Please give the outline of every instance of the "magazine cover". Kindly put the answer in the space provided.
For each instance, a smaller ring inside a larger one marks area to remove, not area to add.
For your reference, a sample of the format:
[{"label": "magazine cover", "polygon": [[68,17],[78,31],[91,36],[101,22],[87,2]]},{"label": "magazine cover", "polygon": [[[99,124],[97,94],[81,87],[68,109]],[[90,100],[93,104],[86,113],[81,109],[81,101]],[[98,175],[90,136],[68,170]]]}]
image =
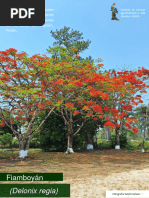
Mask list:
[{"label": "magazine cover", "polygon": [[148,62],[149,45],[148,10],[149,4],[148,0],[140,1],[136,0],[106,1],[92,0],[71,1],[65,0],[28,0],[24,1],[16,0],[6,0],[1,5],[0,18],[0,197],[60,197],[83,198],[149,197],[149,109],[149,97],[148,93],[149,81],[149,67]]}]

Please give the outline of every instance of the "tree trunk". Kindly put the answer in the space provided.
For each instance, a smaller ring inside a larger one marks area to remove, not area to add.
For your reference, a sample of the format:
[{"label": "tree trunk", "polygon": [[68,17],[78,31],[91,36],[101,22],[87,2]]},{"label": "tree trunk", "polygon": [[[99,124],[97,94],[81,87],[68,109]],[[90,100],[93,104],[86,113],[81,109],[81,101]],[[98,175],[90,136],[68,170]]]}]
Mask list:
[{"label": "tree trunk", "polygon": [[26,141],[24,145],[24,143],[23,138],[20,138],[19,143],[19,158],[24,158],[28,156],[28,154],[27,156],[29,148],[31,137],[32,136],[28,136],[25,141]]},{"label": "tree trunk", "polygon": [[103,137],[103,131],[101,129],[101,140]]},{"label": "tree trunk", "polygon": [[116,126],[115,133],[116,131],[116,144],[115,149],[120,149],[120,145],[119,136],[119,130]]},{"label": "tree trunk", "polygon": [[145,151],[144,148],[145,150],[145,144],[144,146],[145,140],[145,132],[146,130],[144,126],[144,134],[142,147],[142,153],[146,152]]},{"label": "tree trunk", "polygon": [[93,134],[91,130],[88,130],[87,133],[87,149],[93,149]]},{"label": "tree trunk", "polygon": [[108,140],[108,129],[106,127],[106,140]]},{"label": "tree trunk", "polygon": [[111,131],[108,127],[108,140],[112,139],[111,138]]},{"label": "tree trunk", "polygon": [[94,138],[93,141],[94,139],[95,148],[97,148],[97,129],[94,136]]},{"label": "tree trunk", "polygon": [[110,140],[111,134],[111,132],[109,128],[108,127],[104,128],[106,129],[106,140]]},{"label": "tree trunk", "polygon": [[74,153],[72,146],[73,146],[73,137],[72,124],[69,124],[68,127],[68,136],[67,149],[66,153]]}]

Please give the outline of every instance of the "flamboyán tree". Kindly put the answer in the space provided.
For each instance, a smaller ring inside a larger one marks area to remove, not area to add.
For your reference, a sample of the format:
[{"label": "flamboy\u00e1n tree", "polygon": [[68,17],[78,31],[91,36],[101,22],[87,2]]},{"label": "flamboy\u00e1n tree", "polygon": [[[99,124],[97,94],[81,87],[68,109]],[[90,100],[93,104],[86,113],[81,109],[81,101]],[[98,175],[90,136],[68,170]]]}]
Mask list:
[{"label": "flamboy\u00e1n tree", "polygon": [[[124,85],[127,87],[126,91],[123,93],[119,90],[111,94],[110,93],[111,100],[109,104],[113,106],[113,110],[110,110],[111,112],[113,111],[113,114],[109,121],[113,120],[111,121],[113,122],[105,123],[105,126],[107,126],[115,128],[116,136],[116,144],[117,142],[116,148],[120,148],[119,135],[119,131],[120,125],[118,124],[118,120],[120,122],[127,127],[128,131],[130,129],[132,129],[134,134],[138,133],[138,129],[134,127],[131,127],[130,123],[135,122],[137,122],[138,121],[134,118],[128,118],[126,113],[127,111],[130,112],[132,111],[132,105],[138,105],[138,103],[142,103],[141,96],[139,95],[134,96],[137,92],[138,91],[146,93],[146,92],[145,88],[148,87],[143,81],[138,80],[138,76],[139,77],[143,75],[147,75],[148,74],[148,70],[144,70],[142,67],[142,70],[138,70],[138,72],[127,71],[121,72],[108,72],[111,77],[114,76],[116,82],[116,78],[120,77],[123,84]],[[115,82],[113,85],[119,87]],[[125,117],[125,122],[123,122],[123,118]],[[107,92],[108,93],[109,93],[108,89]],[[137,102],[135,101],[136,99],[137,101]]]},{"label": "flamboy\u00e1n tree", "polygon": [[[119,111],[113,108],[109,108],[108,106],[111,102],[111,96],[106,93],[109,92],[120,92],[120,96],[126,93],[132,93],[135,91],[132,91],[134,87],[131,85],[135,84],[135,87],[140,86],[139,90],[147,85],[141,83],[144,83],[135,79],[135,75],[144,75],[144,73],[138,72],[133,73],[133,75],[129,76],[126,75],[127,72],[118,76],[111,77],[109,72],[104,76],[100,73],[98,74],[94,72],[96,68],[91,65],[86,65],[83,67],[79,64],[78,60],[72,62],[72,57],[70,57],[70,62],[57,62],[61,59],[57,54],[55,62],[55,67],[58,74],[60,72],[62,78],[57,85],[57,89],[61,90],[63,101],[60,106],[61,113],[68,128],[68,143],[67,148],[71,152],[73,152],[72,146],[73,144],[73,136],[77,134],[87,119],[91,117],[95,120],[104,118],[107,121],[104,126],[115,127],[119,127],[118,123],[114,123],[110,122],[110,116],[116,117],[112,114],[115,114]],[[84,119],[82,123],[76,132],[73,131],[73,123],[74,121],[72,117],[80,113]],[[63,67],[67,65],[73,70],[66,71],[66,69],[61,73],[58,69],[60,64]],[[67,54],[62,47],[55,47],[54,50],[56,54],[62,50],[63,55]],[[129,111],[130,105],[123,105],[124,110]],[[85,76],[84,69],[88,69],[92,72]],[[76,75],[75,78],[71,76],[74,71]],[[121,116],[125,117],[126,113],[122,112]],[[99,102],[98,98],[102,98],[103,102]],[[96,99],[91,101],[90,97],[91,96]],[[83,75],[79,75],[78,72],[82,72]],[[132,78],[136,82],[134,83],[132,82]],[[136,133],[137,129],[133,128]],[[77,66],[73,66],[75,62]],[[85,99],[83,97],[86,93]],[[127,84],[124,83],[126,80]],[[96,66],[101,66],[100,64]],[[98,118],[95,116],[99,116]]]},{"label": "flamboy\u00e1n tree", "polygon": [[[54,109],[56,104],[58,103],[58,100],[54,98],[49,93],[49,97],[48,101],[45,100],[47,87],[50,88],[50,83],[54,83],[49,81],[48,84],[44,84],[43,76],[47,77],[44,73],[41,80],[41,74],[43,73],[39,68],[45,66],[47,57],[32,56],[29,60],[27,57],[27,55],[25,52],[17,54],[17,50],[11,48],[7,50],[0,52],[0,84],[1,105],[0,110],[0,115],[2,120],[1,127],[6,125],[12,130],[14,135],[16,136],[19,143],[19,156],[22,157],[27,156],[28,151],[31,137],[42,124]],[[40,112],[44,111],[46,104],[50,110],[48,114],[44,119],[34,131],[32,131],[32,126],[35,120],[35,116]],[[28,125],[24,138],[22,133],[21,126],[27,121]],[[5,103],[8,108],[2,108]],[[16,123],[17,129],[13,127]],[[18,65],[19,61],[22,64]],[[15,122],[17,119],[17,123]]]},{"label": "flamboy\u00e1n tree", "polygon": [[[69,65],[69,71],[67,70],[63,71],[63,73],[60,73],[63,78],[62,84],[56,86],[60,86],[57,88],[62,91],[63,101],[65,101],[61,105],[59,109],[60,110],[68,129],[68,143],[67,147],[73,152],[72,148],[73,136],[76,135],[81,129],[85,123],[86,121],[90,119],[90,114],[87,113],[86,109],[82,109],[82,106],[80,106],[79,102],[82,98],[85,102],[84,97],[86,97],[84,93],[84,90],[87,96],[87,93],[89,92],[85,91],[90,83],[89,81],[92,79],[87,80],[88,77],[85,74],[87,70],[91,72],[88,74],[95,73],[95,68],[90,65],[84,63],[88,63],[89,62],[85,60],[84,59],[82,64],[78,59],[78,56],[74,57],[72,62],[72,57],[70,57],[69,64],[68,63],[68,58],[71,52],[67,53],[66,50],[62,47],[54,47],[54,49],[50,51],[57,57],[57,58],[54,63],[58,66],[59,65],[63,65],[63,66],[67,64]],[[67,62],[61,63],[59,59],[58,53],[62,50],[63,56],[63,60],[65,56],[67,58]],[[81,113],[82,117],[80,119],[76,120],[73,119],[73,116],[77,115],[78,109],[82,112]],[[73,135],[73,126],[75,122],[81,123],[77,130]],[[73,50],[76,51],[76,49],[72,48],[68,50],[71,51]],[[73,72],[73,75],[75,71],[75,79],[72,74]],[[71,102],[75,102],[75,108],[73,103]],[[75,67],[74,63],[75,63],[77,67]],[[89,95],[88,93],[88,97],[92,97]],[[72,71],[70,71],[70,66],[71,68]],[[57,68],[57,72],[58,74],[58,70]],[[68,101],[69,99],[69,102],[65,102]],[[76,61],[74,59],[75,57]],[[81,122],[78,121],[82,120],[81,121]],[[64,81],[65,78],[65,83]]]}]

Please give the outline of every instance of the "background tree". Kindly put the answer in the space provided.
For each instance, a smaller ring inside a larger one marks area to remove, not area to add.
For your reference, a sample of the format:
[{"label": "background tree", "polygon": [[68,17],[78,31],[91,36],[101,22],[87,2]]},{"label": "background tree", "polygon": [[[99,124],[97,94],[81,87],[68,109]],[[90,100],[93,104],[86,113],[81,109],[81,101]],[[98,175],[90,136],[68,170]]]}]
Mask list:
[{"label": "background tree", "polygon": [[[53,46],[59,46],[63,45],[66,49],[66,51],[70,53],[69,48],[76,48],[76,51],[71,53],[70,55],[73,56],[78,54],[88,48],[88,47],[91,42],[92,41],[86,40],[88,41],[79,41],[84,38],[82,37],[81,37],[83,33],[80,33],[79,31],[75,30],[74,32],[72,28],[71,33],[69,33],[69,31],[70,27],[63,26],[65,27],[59,30],[56,29],[55,33],[52,29],[50,33],[53,35],[50,36],[54,37],[55,40],[57,40],[57,42],[55,42],[54,41]],[[87,57],[86,56],[86,60],[88,60],[92,63],[94,61],[91,56]],[[82,59],[79,55],[78,59],[79,57],[80,62],[82,62],[83,58]],[[55,54],[51,56],[53,57],[51,58],[56,58],[56,54]],[[65,58],[62,54],[61,58],[62,58],[66,59]],[[49,52],[48,48],[47,51]]]},{"label": "background tree", "polygon": [[135,123],[135,127],[136,125],[140,130],[138,135],[141,135],[142,138],[140,139],[144,139],[145,142],[147,131],[148,133],[149,119],[149,111],[148,106],[144,105],[142,105],[140,106],[135,108],[133,112],[134,117],[138,120],[138,123]]},{"label": "background tree", "polygon": [[[141,87],[139,84],[143,83],[143,81],[139,81],[135,75],[140,76],[141,76],[141,72],[143,72],[143,70],[138,70],[138,74],[135,72],[130,71],[118,72],[116,74],[115,70],[112,70],[112,72],[107,72],[112,78],[112,75],[115,79],[116,82],[116,77],[118,77],[122,78],[123,83],[127,86],[127,91],[126,89],[125,94],[120,93],[119,90],[110,94],[112,102],[110,102],[113,107],[113,108],[117,108],[121,113],[120,115],[117,114],[118,112],[116,113],[116,110],[114,110],[116,114],[114,116],[112,119],[114,119],[114,122],[116,126],[115,130],[116,136],[116,142],[117,148],[120,148],[119,136],[119,132],[120,126],[118,123],[118,119],[119,120],[121,125],[125,125],[129,128],[127,129],[131,129],[131,127],[129,123],[127,122],[137,121],[134,119],[128,118],[126,117],[127,115],[125,111],[123,110],[132,111],[132,106],[130,105],[136,105],[140,102],[142,102],[143,101],[139,98],[141,97],[140,95],[134,96],[138,90],[141,90],[141,88],[138,89],[139,85]],[[122,117],[122,113],[124,115],[125,112],[125,117],[126,123],[122,123],[123,115]],[[135,134],[137,132],[135,128],[133,126],[132,128]],[[142,91],[144,88],[145,84],[142,84]],[[139,101],[137,102],[135,102],[134,99],[137,100]],[[117,86],[117,83],[115,83],[115,86]],[[108,123],[105,123],[105,127],[106,125]],[[109,94],[108,90],[107,93]]]},{"label": "background tree", "polygon": [[[13,134],[7,133],[5,135],[4,133],[1,137],[0,135],[0,141],[2,145],[3,146],[7,145],[5,144],[10,144],[10,148],[11,147],[13,138],[12,135]],[[4,147],[2,147],[2,148],[3,148]]]}]

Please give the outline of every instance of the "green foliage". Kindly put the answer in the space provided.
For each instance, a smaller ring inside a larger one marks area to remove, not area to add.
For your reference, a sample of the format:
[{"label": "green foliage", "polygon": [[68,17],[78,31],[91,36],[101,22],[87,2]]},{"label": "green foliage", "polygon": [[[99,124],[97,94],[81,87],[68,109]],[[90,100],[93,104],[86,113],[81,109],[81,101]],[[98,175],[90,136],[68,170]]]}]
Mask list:
[{"label": "green foliage", "polygon": [[139,136],[141,135],[135,134],[131,134],[130,138],[131,136],[131,139],[136,140],[141,140],[143,138]]},{"label": "green foliage", "polygon": [[[120,148],[131,148],[131,144],[129,143],[125,134],[123,133],[119,135],[120,144]],[[114,149],[116,145],[116,134],[112,134],[111,137],[110,141],[111,143],[111,147]]]},{"label": "green foliage", "polygon": [[137,134],[142,135],[141,132],[142,130],[143,132],[145,127],[145,129],[148,128],[149,124],[149,110],[147,106],[143,104],[144,105],[141,105],[137,107],[133,110],[133,117],[134,117],[139,121],[136,123],[134,123],[134,127],[137,127],[139,129],[139,133]]},{"label": "green foliage", "polygon": [[127,144],[125,146],[126,149],[130,150],[134,150],[134,147],[131,141],[127,142]]},{"label": "green foliage", "polygon": [[10,144],[10,148],[12,144],[12,138],[13,140],[12,134],[8,133],[5,133],[7,134],[2,134],[4,135],[0,136],[0,141],[3,146],[7,145],[5,144]]},{"label": "green foliage", "polygon": [[30,142],[30,148],[40,148],[40,141],[38,141],[38,138],[32,138]]},{"label": "green foliage", "polygon": [[[72,56],[75,55],[83,51],[88,48],[88,47],[91,42],[92,41],[86,40],[88,41],[79,41],[84,38],[82,37],[81,37],[83,33],[80,33],[79,31],[75,30],[74,32],[72,28],[71,33],[69,33],[69,31],[70,27],[63,26],[65,27],[59,30],[56,30],[56,32],[54,32],[51,30],[52,37],[56,40],[58,41],[53,43],[54,46],[59,46],[63,45],[67,48],[67,52],[69,48],[76,48],[77,50],[77,52],[73,52],[69,54]],[[92,62],[94,61],[91,56],[87,57],[86,56],[86,60],[88,60]],[[52,58],[56,58],[56,54],[52,56]],[[84,59],[80,57],[79,57],[80,61]],[[66,57],[62,55],[61,58],[65,58]],[[49,50],[46,51],[50,52],[50,50]],[[48,48],[50,49],[50,47]]]},{"label": "green foliage", "polygon": [[17,139],[13,139],[12,142],[12,147],[14,148],[18,148],[19,147],[19,143]]},{"label": "green foliage", "polygon": [[149,141],[149,137],[144,138],[147,140],[145,141]]},{"label": "green foliage", "polygon": [[140,149],[138,150],[143,149],[144,149],[146,153],[149,148],[149,146],[148,142],[146,142],[143,138],[141,142],[140,141],[137,147],[137,149]]},{"label": "green foliage", "polygon": [[[64,147],[66,146],[67,148],[67,144],[63,143],[66,142],[66,138],[64,138],[64,133],[66,133],[64,126],[64,123],[62,118],[58,116],[57,115],[57,119],[56,116],[54,113],[51,113],[49,117],[48,117],[44,123],[40,128],[40,140],[39,138],[40,143],[40,147],[41,147],[43,151],[50,151],[52,149],[61,150],[65,149]],[[47,112],[44,114],[42,114],[38,121],[39,121],[40,124],[40,120],[45,117],[46,114],[47,116]]]},{"label": "green foliage", "polygon": [[136,141],[132,141],[133,148],[136,150],[137,150],[140,142]]},{"label": "green foliage", "polygon": [[[143,141],[136,141],[138,140],[134,141],[131,142],[134,149],[137,150],[141,150],[143,147],[142,145]],[[149,142],[145,142],[144,145],[144,149],[146,153],[147,150],[149,150]]]},{"label": "green foliage", "polygon": [[106,148],[111,146],[110,141],[100,140],[97,141],[98,148]]}]

